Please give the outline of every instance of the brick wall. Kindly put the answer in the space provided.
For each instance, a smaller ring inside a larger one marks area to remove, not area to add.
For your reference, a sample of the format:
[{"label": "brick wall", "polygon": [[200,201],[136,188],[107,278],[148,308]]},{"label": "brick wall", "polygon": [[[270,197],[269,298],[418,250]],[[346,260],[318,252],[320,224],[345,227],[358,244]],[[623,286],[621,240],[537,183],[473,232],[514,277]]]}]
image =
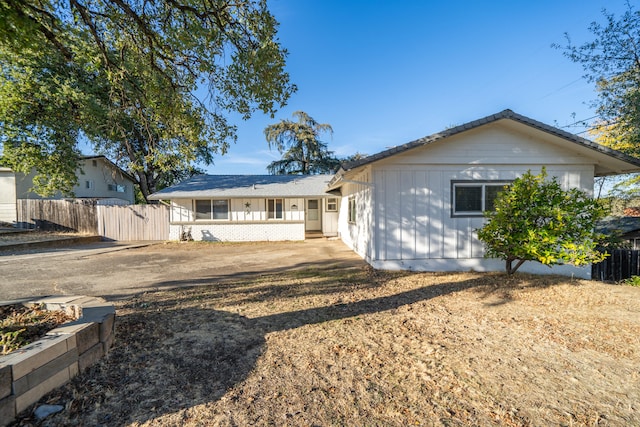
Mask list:
[{"label": "brick wall", "polygon": [[177,224],[170,224],[169,240],[180,240],[180,235],[183,229],[191,229],[191,234],[194,240],[199,241],[228,241],[232,242],[253,241],[296,241],[305,239],[305,227],[304,222],[280,222],[271,221],[267,222],[257,222],[216,224],[214,223],[194,224],[192,223],[183,225]]}]

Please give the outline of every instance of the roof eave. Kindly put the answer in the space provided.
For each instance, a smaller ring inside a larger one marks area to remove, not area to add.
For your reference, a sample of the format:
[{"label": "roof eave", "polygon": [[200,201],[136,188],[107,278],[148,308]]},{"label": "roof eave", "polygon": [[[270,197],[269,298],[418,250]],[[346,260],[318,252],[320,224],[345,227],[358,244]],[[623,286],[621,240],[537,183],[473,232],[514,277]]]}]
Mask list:
[{"label": "roof eave", "polygon": [[[504,119],[509,119],[553,135],[568,141],[617,159],[634,166],[633,168],[628,168],[629,172],[619,172],[626,173],[640,172],[640,159],[635,158],[613,149],[601,145],[589,140],[529,118],[516,113],[511,110],[507,109],[496,114],[490,115],[480,119],[447,129],[443,131],[391,148],[359,160],[343,165],[341,169],[342,174],[354,169],[392,156],[405,151],[432,143],[436,141]],[[612,171],[611,175],[618,174]]]}]

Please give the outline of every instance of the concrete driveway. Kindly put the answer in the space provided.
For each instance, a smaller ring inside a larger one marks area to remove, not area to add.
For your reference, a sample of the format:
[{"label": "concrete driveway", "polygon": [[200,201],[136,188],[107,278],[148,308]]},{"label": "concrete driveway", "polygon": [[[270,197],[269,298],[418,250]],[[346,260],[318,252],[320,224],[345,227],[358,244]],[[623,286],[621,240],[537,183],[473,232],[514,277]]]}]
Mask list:
[{"label": "concrete driveway", "polygon": [[361,268],[366,263],[339,240],[312,239],[302,242],[243,243],[183,243],[160,243],[141,247],[134,243],[129,244],[104,242],[53,250],[11,254],[6,252],[0,252],[0,301],[33,296],[68,294],[99,296],[109,299],[119,299],[145,291],[205,284],[238,278],[244,275],[269,274],[285,270],[305,268]]}]

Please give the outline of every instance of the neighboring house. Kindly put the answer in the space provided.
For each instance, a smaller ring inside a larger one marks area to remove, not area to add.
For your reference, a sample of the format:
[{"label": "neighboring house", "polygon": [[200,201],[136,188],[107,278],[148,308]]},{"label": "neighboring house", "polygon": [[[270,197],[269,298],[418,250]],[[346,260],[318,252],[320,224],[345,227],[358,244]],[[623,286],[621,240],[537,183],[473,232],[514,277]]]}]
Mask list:
[{"label": "neighboring house", "polygon": [[626,243],[626,247],[633,250],[640,250],[640,216],[634,215],[633,216],[613,217],[615,216],[607,217],[597,225],[597,231],[601,233],[614,238],[618,241]]},{"label": "neighboring house", "polygon": [[[555,176],[565,189],[578,188],[592,193],[595,176],[613,175],[640,171],[640,161],[587,140],[506,110],[499,113],[390,149],[343,166],[325,187],[315,187],[312,194],[295,194],[296,183],[313,177],[285,177],[270,193],[251,196],[252,187],[245,187],[241,180],[264,179],[269,177],[203,177],[195,184],[184,183],[154,194],[151,198],[172,200],[172,230],[187,226],[193,227],[197,240],[205,229],[197,226],[202,220],[210,230],[257,224],[261,232],[242,239],[232,235],[211,233],[211,240],[303,240],[302,225],[310,221],[300,207],[300,200],[323,200],[323,213],[331,200],[331,213],[338,216],[337,225],[320,223],[324,234],[337,234],[345,243],[375,268],[435,271],[504,271],[504,261],[484,258],[484,245],[477,239],[476,230],[484,224],[483,214],[498,190],[529,170],[537,174],[544,165],[550,176]],[[552,272],[588,277],[590,269],[561,266],[550,269],[537,263],[525,263],[520,270],[545,273]],[[269,202],[282,199],[281,222],[298,222],[299,231],[290,236],[274,225]],[[243,214],[242,201],[251,199],[252,211],[261,212],[257,218]],[[219,179],[224,179],[228,194],[220,191]],[[221,213],[219,219],[214,215],[218,206]],[[335,200],[340,206],[333,209]]]},{"label": "neighboring house", "polygon": [[17,213],[16,208],[16,196],[15,175],[12,170],[8,168],[0,167],[0,223],[9,223],[11,224],[15,222]]},{"label": "neighboring house", "polygon": [[[78,183],[73,189],[76,198],[85,199],[97,199],[99,204],[133,204],[135,200],[135,179],[104,156],[82,156],[77,173]],[[0,168],[0,221],[9,222],[16,222],[16,209],[15,205],[17,199],[66,199],[60,192],[51,197],[44,197],[32,192],[34,172],[27,174],[17,173],[7,168]]]},{"label": "neighboring house", "polygon": [[150,195],[149,200],[171,200],[170,239],[178,240],[182,232],[189,230],[194,240],[217,241],[259,241],[304,240],[307,233],[336,236],[338,228],[339,197],[324,192],[333,175],[300,176],[296,175],[197,175],[179,184]]}]

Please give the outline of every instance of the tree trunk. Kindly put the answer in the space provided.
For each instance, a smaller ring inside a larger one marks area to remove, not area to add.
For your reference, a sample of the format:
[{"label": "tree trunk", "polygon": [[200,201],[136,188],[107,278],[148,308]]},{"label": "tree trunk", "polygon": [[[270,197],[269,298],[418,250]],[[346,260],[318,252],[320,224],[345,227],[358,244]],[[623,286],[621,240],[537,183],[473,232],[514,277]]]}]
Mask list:
[{"label": "tree trunk", "polygon": [[146,203],[149,203],[148,196],[154,192],[153,183],[148,179],[147,174],[143,171],[137,172],[139,180],[139,184],[141,192],[144,198]]},{"label": "tree trunk", "polygon": [[513,266],[513,262],[517,259],[506,259],[506,270],[508,275],[511,275],[515,273],[525,261],[524,259],[518,259],[518,261],[514,268]]}]

